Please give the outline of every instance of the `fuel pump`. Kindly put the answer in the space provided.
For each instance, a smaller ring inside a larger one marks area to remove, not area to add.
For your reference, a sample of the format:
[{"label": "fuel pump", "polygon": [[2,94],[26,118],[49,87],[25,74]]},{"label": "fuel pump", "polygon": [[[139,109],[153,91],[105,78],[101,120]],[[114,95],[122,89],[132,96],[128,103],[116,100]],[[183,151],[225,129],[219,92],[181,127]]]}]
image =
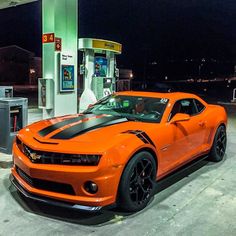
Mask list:
[{"label": "fuel pump", "polygon": [[79,66],[83,69],[83,79],[84,89],[80,99],[79,111],[81,112],[85,110],[89,105],[94,103],[104,97],[116,91],[116,80],[115,76],[116,64],[116,55],[121,54],[122,46],[121,44],[116,42],[98,39],[85,38],[81,38],[79,41],[79,50],[83,52],[83,65]]}]

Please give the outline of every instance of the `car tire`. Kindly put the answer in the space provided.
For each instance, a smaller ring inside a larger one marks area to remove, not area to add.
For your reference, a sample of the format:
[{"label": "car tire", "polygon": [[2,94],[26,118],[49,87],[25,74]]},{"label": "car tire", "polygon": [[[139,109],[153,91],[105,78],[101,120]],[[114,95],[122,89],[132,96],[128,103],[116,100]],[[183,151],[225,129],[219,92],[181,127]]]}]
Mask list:
[{"label": "car tire", "polygon": [[124,210],[128,212],[134,212],[139,211],[146,207],[146,206],[150,200],[154,193],[155,186],[156,180],[156,163],[153,157],[150,153],[146,151],[142,151],[134,155],[128,163],[122,175],[119,187],[119,207]]},{"label": "car tire", "polygon": [[216,132],[213,143],[211,150],[209,154],[209,160],[214,162],[218,162],[222,160],[225,154],[226,147],[227,141],[227,137],[226,130],[225,126],[221,125],[222,126],[219,126]]}]

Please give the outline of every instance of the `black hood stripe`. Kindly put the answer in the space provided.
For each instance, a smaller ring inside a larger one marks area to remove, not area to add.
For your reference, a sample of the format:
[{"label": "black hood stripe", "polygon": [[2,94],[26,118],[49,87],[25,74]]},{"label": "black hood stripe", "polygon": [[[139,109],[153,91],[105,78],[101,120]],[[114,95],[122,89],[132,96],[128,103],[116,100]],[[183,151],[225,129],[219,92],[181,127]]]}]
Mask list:
[{"label": "black hood stripe", "polygon": [[155,147],[155,145],[151,139],[144,131],[138,130],[128,130],[122,133],[124,133],[134,134],[135,135],[141,140],[145,143],[147,144],[148,143]]},{"label": "black hood stripe", "polygon": [[70,127],[58,133],[51,137],[53,139],[70,139],[87,132],[95,129],[110,125],[112,125],[123,122],[127,122],[128,120],[123,118],[112,116],[105,116],[103,117],[97,118],[86,121]]},{"label": "black hood stripe", "polygon": [[90,118],[96,115],[92,115],[90,114],[88,115],[83,115],[73,118],[67,119],[65,120],[52,125],[48,126],[45,128],[39,131],[38,134],[43,137],[44,137],[58,129],[70,124],[74,123],[86,118]]}]

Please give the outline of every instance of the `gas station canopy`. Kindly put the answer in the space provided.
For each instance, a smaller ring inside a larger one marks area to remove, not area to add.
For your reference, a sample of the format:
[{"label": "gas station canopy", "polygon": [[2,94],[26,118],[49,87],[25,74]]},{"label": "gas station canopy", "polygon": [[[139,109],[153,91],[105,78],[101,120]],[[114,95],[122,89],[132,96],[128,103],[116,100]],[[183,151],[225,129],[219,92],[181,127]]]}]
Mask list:
[{"label": "gas station canopy", "polygon": [[8,8],[11,7],[15,7],[19,5],[28,3],[38,1],[36,0],[1,0],[0,3],[0,9]]}]

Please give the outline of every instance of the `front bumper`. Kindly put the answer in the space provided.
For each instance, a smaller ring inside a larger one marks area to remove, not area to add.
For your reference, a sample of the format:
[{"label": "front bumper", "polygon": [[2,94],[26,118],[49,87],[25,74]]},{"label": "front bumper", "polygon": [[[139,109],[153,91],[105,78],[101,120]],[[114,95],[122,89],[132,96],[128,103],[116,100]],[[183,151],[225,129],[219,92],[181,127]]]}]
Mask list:
[{"label": "front bumper", "polygon": [[[115,204],[120,177],[122,173],[122,166],[116,167],[108,167],[106,162],[100,163],[99,166],[90,167],[80,166],[67,166],[36,164],[32,163],[19,149],[15,143],[13,146],[13,156],[14,164],[12,170],[12,183],[22,194],[29,198],[55,205],[90,211],[97,211],[107,206]],[[26,179],[22,177],[17,170],[18,167],[21,170],[29,177],[43,181],[69,185],[73,188],[75,194],[68,194],[55,191],[51,189],[43,189],[39,187],[31,185]],[[98,186],[98,192],[94,194],[87,193],[83,187],[86,181],[94,181]],[[102,159],[106,160],[106,158]]]},{"label": "front bumper", "polygon": [[24,197],[41,202],[51,205],[60,207],[73,209],[87,211],[96,212],[101,210],[105,208],[106,209],[110,208],[115,207],[115,204],[108,206],[104,207],[98,206],[88,206],[76,204],[70,204],[65,202],[59,201],[44,197],[41,197],[30,193],[23,188],[16,179],[13,175],[10,175],[10,180],[13,185]]}]

